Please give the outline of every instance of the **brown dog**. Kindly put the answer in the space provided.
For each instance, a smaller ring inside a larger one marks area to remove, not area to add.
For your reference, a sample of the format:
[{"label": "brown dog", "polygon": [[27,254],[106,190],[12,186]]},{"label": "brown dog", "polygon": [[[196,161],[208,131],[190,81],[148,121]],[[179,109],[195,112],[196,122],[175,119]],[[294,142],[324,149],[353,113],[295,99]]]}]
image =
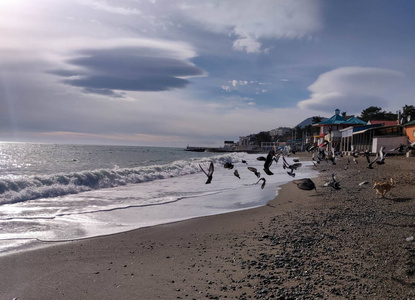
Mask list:
[{"label": "brown dog", "polygon": [[375,182],[373,188],[374,189],[376,190],[376,194],[379,195],[381,195],[381,199],[382,197],[383,199],[387,192],[389,192],[394,185],[395,185],[395,182],[391,177],[390,182]]}]

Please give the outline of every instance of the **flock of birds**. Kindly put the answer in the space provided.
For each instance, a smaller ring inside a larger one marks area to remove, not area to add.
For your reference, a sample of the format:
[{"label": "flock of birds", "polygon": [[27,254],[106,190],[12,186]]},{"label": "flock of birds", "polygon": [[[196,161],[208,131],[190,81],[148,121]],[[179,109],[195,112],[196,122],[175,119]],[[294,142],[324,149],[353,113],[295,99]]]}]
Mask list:
[{"label": "flock of birds", "polygon": [[[295,149],[291,149],[290,147],[287,147],[278,151],[277,152],[275,148],[269,151],[266,157],[262,156],[257,157],[257,161],[264,161],[263,170],[266,175],[271,176],[275,174],[270,170],[273,163],[277,164],[282,156],[283,165],[282,165],[285,170],[287,170],[287,174],[292,177],[296,177],[294,171],[302,166],[298,159],[293,159],[293,163],[288,163],[285,157],[295,153]],[[316,189],[314,182],[308,178],[303,179],[295,180],[294,181],[300,189],[309,190]],[[253,173],[257,177],[258,181],[254,184],[257,184],[262,181],[261,188],[263,189],[266,184],[266,178],[261,176],[261,171],[256,168],[251,166],[247,166],[247,169]],[[210,184],[212,181],[214,169],[214,164],[211,162],[206,172],[200,164],[198,165],[207,177],[206,184]],[[231,161],[224,164],[224,168],[233,170],[234,166]],[[240,179],[240,176],[238,170],[234,170],[234,175]],[[242,163],[248,165],[248,161],[242,160]]]},{"label": "flock of birds", "polygon": [[[295,154],[296,151],[290,147],[286,147],[278,151],[275,148],[269,151],[268,155],[266,157],[262,156],[257,157],[257,161],[264,161],[263,170],[267,176],[271,176],[275,174],[270,170],[273,163],[278,164],[280,157],[282,157],[283,163],[283,167],[291,177],[295,177],[294,171],[302,166],[298,159],[293,159],[294,163],[289,164],[285,158],[291,154]],[[307,143],[304,147],[307,152],[312,153],[312,161],[315,166],[323,161],[336,165],[339,156],[343,157],[342,152],[331,150],[327,150],[328,141],[325,141],[319,145],[312,143]],[[387,155],[385,151],[385,147],[382,146],[373,159],[370,158],[370,152],[367,150],[362,152],[352,151],[351,155],[353,163],[358,164],[359,162],[357,158],[362,156],[366,158],[367,164],[367,168],[373,169],[375,164],[380,165],[385,164],[385,160]],[[297,185],[298,188],[304,190],[317,190],[315,183],[309,178],[302,178],[304,179],[293,180],[292,182]],[[262,180],[261,188],[264,189],[266,182],[266,178],[261,176],[260,171],[256,168],[249,166],[246,168],[256,176],[258,180],[255,184],[257,184]],[[325,187],[330,187],[336,190],[341,190],[340,183],[337,179],[335,174],[333,173],[330,181],[324,184]],[[206,184],[210,184],[213,178],[214,164],[211,162],[207,171],[205,171],[199,163],[199,166],[207,177]],[[408,145],[401,145],[388,151],[397,151],[402,152],[406,150],[415,150],[415,142]],[[233,170],[234,166],[231,162],[225,162],[224,168]],[[344,168],[346,170],[352,162],[349,157]],[[240,179],[240,176],[238,170],[234,170],[234,175]],[[246,161],[242,159],[242,163],[249,165]],[[362,182],[360,185],[365,184],[369,182]]]}]

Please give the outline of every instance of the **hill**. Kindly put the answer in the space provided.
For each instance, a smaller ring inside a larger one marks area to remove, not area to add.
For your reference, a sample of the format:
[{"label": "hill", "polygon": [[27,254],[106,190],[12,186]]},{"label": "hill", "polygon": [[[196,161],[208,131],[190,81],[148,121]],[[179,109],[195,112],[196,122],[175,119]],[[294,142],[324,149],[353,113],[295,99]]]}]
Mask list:
[{"label": "hill", "polygon": [[[306,119],[301,122],[294,127],[297,127],[303,128],[305,127],[312,124],[313,117],[310,117]],[[322,121],[324,121],[328,119],[329,118],[321,117]]]}]

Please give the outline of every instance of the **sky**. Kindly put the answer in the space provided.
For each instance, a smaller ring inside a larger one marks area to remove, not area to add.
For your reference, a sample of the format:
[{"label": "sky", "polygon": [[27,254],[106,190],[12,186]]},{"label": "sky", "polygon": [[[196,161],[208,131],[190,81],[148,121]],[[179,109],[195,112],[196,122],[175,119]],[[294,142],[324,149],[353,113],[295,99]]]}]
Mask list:
[{"label": "sky", "polygon": [[414,105],[415,101],[415,16],[415,0],[366,0],[356,1],[328,0],[91,0],[0,0],[0,141],[184,147],[189,146],[222,146],[225,140],[239,141],[239,137],[281,127],[293,127],[311,116],[332,117],[335,109],[357,116],[366,108],[374,105],[394,114],[405,105]]}]

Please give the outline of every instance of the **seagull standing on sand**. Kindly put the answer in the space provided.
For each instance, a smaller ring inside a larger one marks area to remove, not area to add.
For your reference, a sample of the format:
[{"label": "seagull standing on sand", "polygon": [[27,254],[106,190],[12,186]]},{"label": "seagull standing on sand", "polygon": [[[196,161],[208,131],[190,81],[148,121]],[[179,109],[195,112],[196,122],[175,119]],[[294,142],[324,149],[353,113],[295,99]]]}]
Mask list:
[{"label": "seagull standing on sand", "polygon": [[386,148],[382,146],[379,151],[379,160],[376,161],[377,164],[384,164],[385,162],[386,154],[384,150]]},{"label": "seagull standing on sand", "polygon": [[348,159],[345,167],[344,166],[344,170],[347,170],[349,165],[350,165],[350,159]]},{"label": "seagull standing on sand", "polygon": [[309,178],[305,178],[303,179],[295,180],[291,181],[296,184],[298,188],[302,189],[303,190],[313,190],[313,188],[317,192],[315,183],[310,179]]},{"label": "seagull standing on sand", "polygon": [[332,175],[332,180],[324,184],[325,187],[329,186],[332,187],[337,190],[341,189],[340,187],[340,183],[338,182],[334,173]]},{"label": "seagull standing on sand", "polygon": [[208,178],[206,182],[206,184],[210,184],[212,180],[213,176],[214,168],[213,162],[211,162],[207,173],[203,168],[202,168],[200,164],[199,165],[199,166]]}]

